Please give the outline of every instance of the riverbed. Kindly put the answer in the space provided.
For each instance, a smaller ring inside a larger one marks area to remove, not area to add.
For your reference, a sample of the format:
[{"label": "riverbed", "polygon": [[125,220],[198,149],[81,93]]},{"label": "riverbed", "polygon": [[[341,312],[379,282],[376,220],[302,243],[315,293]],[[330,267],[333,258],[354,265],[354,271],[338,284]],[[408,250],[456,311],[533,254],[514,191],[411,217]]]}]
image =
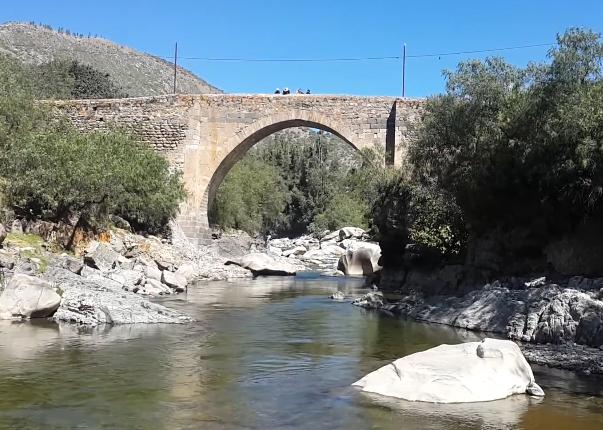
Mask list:
[{"label": "riverbed", "polygon": [[188,293],[157,300],[165,305],[190,314],[198,321],[184,325],[118,326],[92,329],[43,321],[15,323],[0,320],[0,429],[118,428],[123,429],[494,429],[506,428],[537,429],[603,429],[603,378],[534,366],[535,377],[546,393],[544,400],[521,395],[495,402],[449,405],[414,403],[361,393],[349,385],[357,379],[399,357],[443,343],[479,340],[483,335],[443,326],[417,323],[366,310],[327,298],[338,289],[351,295],[363,293],[361,280],[337,278],[297,277],[199,283],[189,288]]}]

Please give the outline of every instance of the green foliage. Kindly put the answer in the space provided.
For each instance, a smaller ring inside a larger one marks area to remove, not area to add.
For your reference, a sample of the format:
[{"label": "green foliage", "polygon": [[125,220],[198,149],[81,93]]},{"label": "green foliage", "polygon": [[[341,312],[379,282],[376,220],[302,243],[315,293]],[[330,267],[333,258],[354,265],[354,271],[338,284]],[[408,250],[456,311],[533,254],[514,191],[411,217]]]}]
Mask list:
[{"label": "green foliage", "polygon": [[68,60],[56,60],[38,65],[26,65],[11,57],[0,54],[0,76],[4,79],[0,80],[0,94],[6,94],[12,98],[24,97],[38,99],[77,99],[100,98],[119,98],[128,96],[115,85],[108,74],[99,71],[91,66]]},{"label": "green foliage", "polygon": [[385,258],[392,257],[394,264],[400,263],[396,259],[404,254],[405,245],[411,242],[419,245],[425,249],[429,249],[446,258],[454,257],[462,253],[466,244],[466,235],[462,213],[452,197],[440,189],[433,186],[421,185],[411,179],[403,172],[399,172],[385,180],[378,185],[377,192],[371,211],[371,224],[374,235],[380,242]]},{"label": "green foliage", "polygon": [[259,159],[253,158],[247,158],[236,164],[223,182],[211,210],[210,219],[219,220],[220,225],[226,228],[241,229],[253,234],[267,232],[278,222],[287,203],[286,188],[278,171],[275,167]]},{"label": "green foliage", "polygon": [[599,216],[603,208],[603,86],[602,76],[603,48],[599,35],[588,31],[573,29],[558,37],[558,45],[550,51],[551,62],[518,69],[499,59],[461,63],[455,72],[447,72],[447,94],[430,99],[420,141],[410,149],[410,154],[419,182],[434,181],[437,187],[452,196],[458,204],[473,233],[480,234],[500,227],[504,230],[519,226],[526,227],[545,242],[550,236],[569,231],[587,216]]},{"label": "green foliage", "polygon": [[[251,233],[262,232],[279,235],[293,235],[342,227],[347,225],[366,226],[369,206],[374,198],[374,188],[384,173],[381,157],[371,151],[354,152],[348,145],[331,134],[304,129],[293,129],[273,134],[254,148],[230,172],[219,189],[210,218],[212,222],[227,228],[240,228]],[[254,204],[253,201],[262,201],[259,195],[247,192],[248,183],[258,179],[252,168],[258,168],[270,174],[275,193],[274,197],[279,203],[273,215],[267,216],[262,204]]]},{"label": "green foliage", "polygon": [[316,215],[313,222],[309,225],[309,231],[317,233],[327,230],[333,231],[346,226],[355,226],[367,229],[367,216],[368,208],[365,202],[359,200],[353,196],[349,196],[342,194],[338,194],[331,199],[325,206],[324,211]]},{"label": "green foliage", "polygon": [[76,61],[71,61],[69,67],[69,74],[74,78],[74,84],[71,93],[71,97],[77,99],[110,98],[120,98],[129,96],[113,83],[108,73],[103,73],[88,65],[82,64]]},{"label": "green foliage", "polygon": [[37,135],[23,136],[21,140],[7,148],[5,162],[2,169],[7,181],[4,191],[9,205],[25,216],[34,216],[57,221],[67,221],[76,216],[80,224],[98,224],[104,222],[110,213],[121,216],[140,228],[156,231],[176,214],[179,202],[183,199],[184,193],[178,177],[170,172],[167,161],[133,138],[120,132],[82,134],[65,126],[55,128],[47,128]]}]

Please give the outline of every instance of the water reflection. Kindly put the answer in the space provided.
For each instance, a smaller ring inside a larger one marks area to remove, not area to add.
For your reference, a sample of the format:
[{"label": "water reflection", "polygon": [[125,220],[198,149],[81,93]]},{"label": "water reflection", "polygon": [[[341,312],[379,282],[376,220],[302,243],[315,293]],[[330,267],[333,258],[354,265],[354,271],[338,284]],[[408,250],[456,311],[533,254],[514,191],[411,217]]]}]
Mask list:
[{"label": "water reflection", "polygon": [[540,403],[523,395],[495,402],[464,405],[438,405],[405,402],[362,393],[350,387],[352,382],[394,359],[439,344],[475,340],[482,337],[472,332],[405,321],[329,300],[328,295],[339,289],[350,295],[359,294],[362,280],[320,279],[263,279],[208,283],[189,290],[188,294],[163,299],[166,304],[192,314],[199,321],[185,326],[136,325],[88,329],[45,322],[27,323],[0,322],[0,428],[166,428],[253,429],[276,428],[306,429],[425,428],[451,429],[466,428],[542,428],[540,423],[574,423],[572,428],[603,429],[602,379],[582,378],[570,373],[535,368],[536,377],[548,394]]}]

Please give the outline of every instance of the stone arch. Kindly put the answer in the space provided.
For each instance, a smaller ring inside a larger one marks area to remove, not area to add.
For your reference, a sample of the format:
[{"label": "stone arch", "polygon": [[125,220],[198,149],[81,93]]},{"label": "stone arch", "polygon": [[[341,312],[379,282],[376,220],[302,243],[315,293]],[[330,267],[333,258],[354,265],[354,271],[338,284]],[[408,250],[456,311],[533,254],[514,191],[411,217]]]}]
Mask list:
[{"label": "stone arch", "polygon": [[274,133],[288,128],[299,127],[307,127],[319,129],[334,134],[356,150],[361,148],[354,143],[358,138],[350,129],[339,122],[333,120],[325,115],[307,111],[296,111],[291,114],[283,114],[268,116],[257,121],[231,136],[223,145],[222,158],[216,169],[212,172],[211,177],[203,196],[202,206],[207,209],[204,215],[207,216],[210,208],[220,184],[231,169],[247,152],[252,147],[263,139]]}]

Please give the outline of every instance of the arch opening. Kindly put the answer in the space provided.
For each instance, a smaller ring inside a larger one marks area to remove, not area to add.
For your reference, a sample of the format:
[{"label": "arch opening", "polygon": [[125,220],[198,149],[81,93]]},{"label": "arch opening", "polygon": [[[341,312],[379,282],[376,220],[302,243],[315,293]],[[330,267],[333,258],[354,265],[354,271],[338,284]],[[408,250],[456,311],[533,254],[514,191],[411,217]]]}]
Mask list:
[{"label": "arch opening", "polygon": [[252,132],[233,145],[233,149],[225,156],[213,174],[204,195],[203,202],[209,213],[220,185],[228,173],[234,166],[239,161],[243,158],[252,147],[266,138],[282,130],[299,127],[303,127],[321,130],[332,134],[340,139],[356,151],[359,149],[350,139],[341,132],[334,128],[317,121],[297,118],[275,122],[260,128]]}]

